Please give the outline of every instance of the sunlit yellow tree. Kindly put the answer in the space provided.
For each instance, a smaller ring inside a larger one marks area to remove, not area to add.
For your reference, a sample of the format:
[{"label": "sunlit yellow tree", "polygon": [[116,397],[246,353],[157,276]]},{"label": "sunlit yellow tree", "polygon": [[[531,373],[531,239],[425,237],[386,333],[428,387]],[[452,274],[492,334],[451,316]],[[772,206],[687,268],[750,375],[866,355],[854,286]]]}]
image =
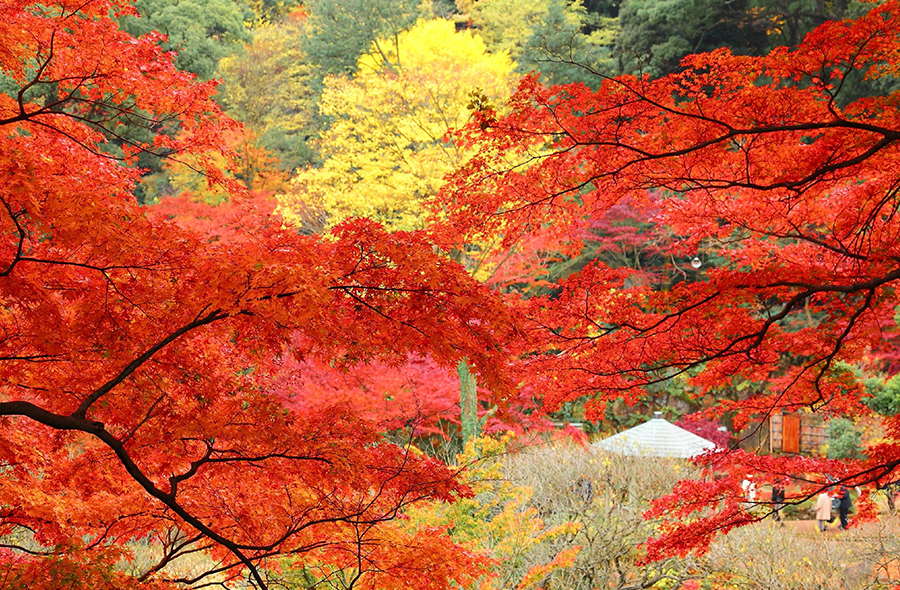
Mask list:
[{"label": "sunlit yellow tree", "polygon": [[382,41],[360,59],[354,76],[328,78],[319,109],[334,122],[322,138],[321,151],[324,161],[321,167],[306,169],[295,176],[288,191],[279,198],[285,219],[296,222],[311,205],[323,208],[330,226],[354,215],[380,220],[391,230],[422,227],[421,205],[424,198],[433,195],[443,182],[443,177],[461,163],[465,154],[445,136],[448,129],[460,127],[468,121],[473,96],[498,104],[510,93],[514,64],[505,53],[489,54],[481,38],[469,31],[457,32],[453,23],[444,19],[423,20],[391,42]]}]

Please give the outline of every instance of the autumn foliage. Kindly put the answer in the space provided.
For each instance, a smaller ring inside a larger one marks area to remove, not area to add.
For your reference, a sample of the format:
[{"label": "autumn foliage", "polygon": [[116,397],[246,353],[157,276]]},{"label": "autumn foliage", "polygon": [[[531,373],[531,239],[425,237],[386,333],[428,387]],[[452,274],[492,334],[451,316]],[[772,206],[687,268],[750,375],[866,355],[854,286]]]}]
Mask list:
[{"label": "autumn foliage", "polygon": [[[388,232],[374,220],[346,218],[327,234],[310,236],[284,225],[267,194],[246,194],[250,178],[280,181],[260,142],[225,117],[211,99],[216,87],[177,70],[158,33],[135,39],[120,30],[114,16],[133,12],[129,3],[101,0],[46,4],[0,0],[0,419],[0,588],[168,588],[240,582],[265,589],[301,571],[306,583],[390,589],[439,588],[471,583],[488,565],[483,556],[454,544],[444,524],[412,529],[401,521],[413,505],[472,496],[450,468],[410,448],[386,443],[378,427],[349,410],[341,395],[358,386],[382,405],[409,383],[405,404],[422,403],[422,416],[438,410],[452,385],[440,371],[466,359],[504,418],[510,401],[542,399],[546,410],[587,397],[588,417],[598,417],[609,401],[637,402],[646,391],[677,377],[697,399],[716,400],[706,417],[728,413],[737,428],[779,410],[863,416],[865,389],[852,367],[880,350],[882,334],[895,328],[900,234],[898,157],[900,92],[858,93],[860,87],[889,88],[900,73],[900,4],[885,1],[857,20],[825,23],[796,48],[778,48],[765,57],[735,56],[725,49],[686,58],[678,72],[662,78],[606,77],[596,91],[579,84],[544,88],[533,75],[524,79],[505,110],[470,96],[471,125],[451,136],[412,118],[394,121],[410,136],[403,149],[428,146],[418,167],[448,171],[444,148],[474,154],[432,198],[442,181],[432,175],[408,177],[414,207],[399,204],[404,227],[419,227],[418,211],[424,197],[435,214],[428,231]],[[708,548],[715,534],[765,517],[768,506],[750,506],[739,483],[748,472],[758,473],[760,486],[788,473],[804,479],[789,501],[804,499],[825,487],[825,475],[865,489],[858,503],[862,517],[874,512],[866,490],[898,479],[900,417],[885,420],[886,437],[857,461],[761,456],[735,449],[708,456],[702,479],[682,481],[647,513],[660,524],[645,553],[651,560]],[[229,197],[221,209],[182,196],[150,210],[133,197],[147,155]],[[389,77],[332,81],[333,97],[358,95],[371,83],[389,106],[420,86],[442,85],[409,69],[398,94]],[[367,417],[386,428],[408,428],[412,418],[372,402]],[[454,259],[468,261],[482,280],[531,296],[512,303],[475,280]],[[688,269],[665,279],[634,261],[650,256]],[[574,563],[574,553],[559,553],[533,580]],[[219,168],[244,156],[244,179]],[[635,227],[655,226],[653,244],[641,243]],[[453,89],[454,120],[462,116],[461,89]],[[360,61],[390,68],[371,54]]]},{"label": "autumn foliage", "polygon": [[[176,70],[154,34],[137,40],[120,31],[111,15],[132,10],[128,4],[101,0],[42,4],[5,0],[0,5],[0,66],[15,90],[0,95],[0,403],[0,535],[0,583],[13,588],[130,587],[140,581],[155,589],[247,579],[261,589],[277,578],[282,555],[315,567],[317,580],[339,579],[382,588],[439,587],[477,575],[482,561],[454,546],[440,528],[407,533],[390,523],[408,505],[424,499],[450,499],[470,493],[446,467],[407,448],[387,444],[370,424],[335,408],[287,409],[271,389],[286,354],[343,367],[370,360],[393,364],[419,353],[451,368],[463,356],[479,370],[479,378],[500,395],[509,390],[503,344],[515,336],[509,314],[498,299],[416,233],[388,233],[367,221],[347,222],[325,238],[302,237],[241,196],[237,185],[216,169],[211,155],[232,126],[210,99],[215,87]],[[215,240],[138,206],[132,192],[141,172],[134,158],[148,152],[190,164],[233,192],[227,235]],[[144,545],[153,546],[159,558],[146,568],[126,567]],[[177,558],[188,555],[201,567],[185,574]]]},{"label": "autumn foliage", "polygon": [[[532,77],[523,79],[505,117],[485,108],[458,139],[479,146],[480,153],[458,172],[433,205],[451,221],[437,235],[451,243],[472,242],[500,234],[507,249],[539,230],[578,252],[585,232],[624,201],[653,214],[652,221],[672,233],[663,254],[687,269],[682,279],[662,288],[640,277],[633,267],[594,262],[560,282],[561,292],[527,300],[522,379],[536,385],[550,408],[587,396],[589,413],[597,418],[609,400],[638,401],[645,389],[683,375],[693,396],[718,400],[708,416],[731,412],[736,429],[773,412],[801,410],[855,416],[865,413],[861,380],[849,369],[878,347],[883,330],[894,325],[898,278],[898,148],[900,117],[896,90],[856,99],[861,87],[891,89],[900,61],[900,11],[896,2],[884,2],[857,20],[825,23],[795,48],[778,48],[765,57],[736,56],[724,49],[684,59],[681,71],[659,79],[627,76],[605,79],[597,92],[580,85],[542,87]],[[817,493],[827,473],[850,484],[881,483],[897,479],[899,421],[888,419],[886,442],[867,451],[868,460],[858,463],[728,453],[714,464],[721,481],[685,483],[664,503],[674,521],[654,548],[658,556],[707,546],[713,534],[756,519],[741,501],[740,481],[745,473],[802,474],[810,481],[798,495]],[[745,395],[726,394],[737,383],[751,384]]]}]

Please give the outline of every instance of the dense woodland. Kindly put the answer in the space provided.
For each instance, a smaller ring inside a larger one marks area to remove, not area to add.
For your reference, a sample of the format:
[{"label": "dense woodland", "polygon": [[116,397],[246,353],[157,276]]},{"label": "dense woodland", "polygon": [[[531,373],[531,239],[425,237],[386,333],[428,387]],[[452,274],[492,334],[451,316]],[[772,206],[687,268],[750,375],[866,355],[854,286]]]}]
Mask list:
[{"label": "dense woodland", "polygon": [[[900,584],[893,495],[900,477],[900,385],[897,336],[900,245],[900,4],[889,2],[690,0],[431,0],[314,0],[302,2],[207,0],[61,0],[52,4],[0,1],[0,589],[248,588],[507,589],[893,588]],[[695,463],[601,454],[587,442],[645,420],[655,412],[721,445]],[[852,530],[799,545],[790,530],[771,526],[777,506],[741,488],[749,474],[761,491],[788,476],[791,482],[782,515],[800,519],[819,492],[843,485],[854,489],[855,517]],[[772,413],[824,417],[831,442],[811,455],[767,452],[754,436]]]}]

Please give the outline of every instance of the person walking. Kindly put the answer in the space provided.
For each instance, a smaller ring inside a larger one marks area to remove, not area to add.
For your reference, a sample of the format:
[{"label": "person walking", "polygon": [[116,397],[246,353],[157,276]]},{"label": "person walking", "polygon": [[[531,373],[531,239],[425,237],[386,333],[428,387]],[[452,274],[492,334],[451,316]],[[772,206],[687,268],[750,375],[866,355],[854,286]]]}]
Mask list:
[{"label": "person walking", "polygon": [[828,523],[832,518],[832,506],[831,499],[827,492],[828,491],[822,491],[817,498],[816,507],[816,518],[818,522],[818,530],[822,532],[826,531],[828,527]]},{"label": "person walking", "polygon": [[839,505],[840,528],[845,531],[848,527],[849,521],[849,512],[852,507],[852,502],[848,488],[841,486],[838,491]]},{"label": "person walking", "polygon": [[773,514],[773,519],[778,522],[782,522],[780,511],[783,508],[785,499],[785,478],[779,478],[773,485],[771,498]]},{"label": "person walking", "polygon": [[745,499],[751,504],[755,503],[756,497],[756,484],[752,479],[754,475],[747,475],[742,482],[742,490],[743,490]]}]

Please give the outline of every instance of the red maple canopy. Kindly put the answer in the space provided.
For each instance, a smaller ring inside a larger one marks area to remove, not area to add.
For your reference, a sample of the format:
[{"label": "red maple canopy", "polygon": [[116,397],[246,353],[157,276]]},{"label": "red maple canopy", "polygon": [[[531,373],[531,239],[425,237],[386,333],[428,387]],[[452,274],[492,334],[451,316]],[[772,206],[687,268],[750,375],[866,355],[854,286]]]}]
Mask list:
[{"label": "red maple canopy", "polygon": [[[214,87],[176,70],[153,36],[135,39],[120,31],[111,15],[132,10],[129,4],[100,0],[45,4],[0,0],[0,66],[16,90],[0,96],[0,465],[0,536],[0,573],[16,587],[47,588],[73,583],[89,589],[131,587],[136,578],[155,588],[175,583],[204,584],[247,576],[262,589],[281,555],[302,557],[314,576],[344,575],[378,587],[440,587],[478,574],[480,561],[451,544],[442,530],[404,531],[390,522],[411,502],[468,493],[440,463],[385,443],[370,426],[341,411],[288,411],[269,390],[287,343],[294,339],[293,353],[339,367],[371,359],[395,365],[417,352],[449,367],[465,356],[498,395],[508,390],[502,344],[513,336],[509,315],[498,299],[416,233],[387,235],[378,225],[362,221],[346,224],[324,239],[304,237],[248,207],[240,215],[238,194],[228,240],[209,241],[139,207],[131,193],[139,176],[135,155],[148,152],[206,168],[203,155],[220,144],[229,123],[210,99]],[[158,551],[149,566],[128,568],[123,560],[146,540]],[[164,569],[175,557],[199,554],[199,570]],[[212,180],[224,182],[218,170],[207,168]],[[161,131],[178,127],[185,131],[174,137]]]},{"label": "red maple canopy", "polygon": [[[668,227],[675,237],[667,254],[684,267],[690,279],[660,291],[630,269],[595,263],[566,279],[560,296],[530,299],[525,305],[529,320],[521,351],[527,355],[522,378],[536,384],[551,408],[587,394],[595,414],[612,398],[638,399],[645,387],[676,376],[688,376],[695,395],[711,395],[737,381],[752,383],[755,394],[738,401],[719,400],[717,412],[734,412],[737,429],[754,416],[799,409],[854,415],[865,412],[860,381],[848,368],[879,345],[883,329],[893,325],[900,274],[900,166],[900,92],[855,99],[848,95],[863,79],[890,83],[900,72],[900,5],[894,1],[881,4],[857,20],[825,23],[796,48],[778,48],[765,57],[734,56],[726,49],[686,58],[681,72],[657,80],[626,76],[604,80],[597,92],[580,85],[544,88],[533,77],[523,80],[504,117],[485,109],[459,139],[479,145],[479,155],[454,177],[435,205],[450,212],[447,241],[473,241],[486,235],[503,234],[507,248],[533,232],[552,233],[565,245],[623,201],[655,210],[654,222]],[[740,480],[747,469],[777,474],[829,473],[853,484],[892,481],[900,458],[900,445],[890,442],[868,450],[869,460],[853,464],[797,458],[774,458],[735,453],[720,459],[715,467],[735,475],[712,484],[684,482],[667,504],[673,518],[672,535],[655,547],[661,554],[708,544],[712,533],[753,519],[740,507]],[[888,436],[899,439],[900,418],[886,420]],[[813,494],[824,480],[814,478],[806,494]],[[688,268],[696,255],[704,264],[698,271]],[[716,506],[714,517],[692,513]]]}]

